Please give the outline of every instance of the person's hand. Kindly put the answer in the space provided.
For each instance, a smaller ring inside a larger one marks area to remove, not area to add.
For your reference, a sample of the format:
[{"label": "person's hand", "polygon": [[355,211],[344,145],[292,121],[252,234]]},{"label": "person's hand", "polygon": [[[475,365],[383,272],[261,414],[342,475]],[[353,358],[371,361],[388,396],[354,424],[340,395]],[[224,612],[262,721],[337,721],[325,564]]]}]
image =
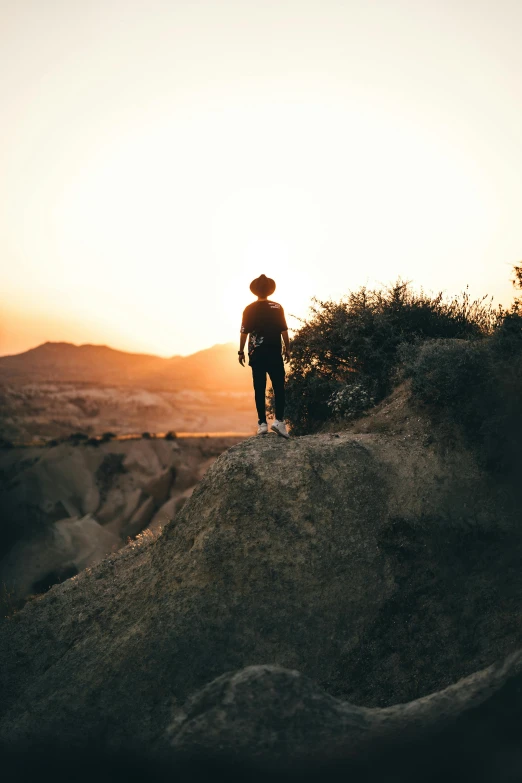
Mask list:
[{"label": "person's hand", "polygon": [[291,362],[290,361],[290,351],[287,349],[285,349],[283,353],[284,362],[287,363]]},{"label": "person's hand", "polygon": [[239,362],[242,366],[245,366],[245,356],[244,352],[238,354],[238,358]]}]

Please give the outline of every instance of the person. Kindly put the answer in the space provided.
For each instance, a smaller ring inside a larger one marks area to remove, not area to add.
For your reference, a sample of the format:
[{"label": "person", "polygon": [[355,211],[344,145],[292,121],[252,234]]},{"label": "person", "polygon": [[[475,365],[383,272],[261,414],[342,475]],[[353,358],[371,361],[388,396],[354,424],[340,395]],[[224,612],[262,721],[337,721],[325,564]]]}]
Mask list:
[{"label": "person", "polygon": [[258,416],[258,436],[268,433],[265,396],[266,390],[266,375],[270,375],[275,401],[275,419],[270,429],[285,438],[289,437],[284,420],[285,396],[285,371],[283,361],[281,336],[284,342],[284,361],[290,362],[290,349],[287,325],[283,308],[280,304],[267,298],[275,291],[276,286],[275,281],[263,274],[250,283],[250,289],[258,298],[246,307],[243,313],[240,335],[240,347],[238,353],[240,365],[245,366],[244,346],[248,334],[248,355],[252,373],[256,407]]}]

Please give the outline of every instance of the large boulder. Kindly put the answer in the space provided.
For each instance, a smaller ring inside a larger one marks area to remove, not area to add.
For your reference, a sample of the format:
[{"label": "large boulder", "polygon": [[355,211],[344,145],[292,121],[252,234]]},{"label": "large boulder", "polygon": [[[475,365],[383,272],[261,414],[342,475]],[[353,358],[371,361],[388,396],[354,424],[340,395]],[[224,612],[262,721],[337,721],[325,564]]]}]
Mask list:
[{"label": "large boulder", "polygon": [[74,580],[57,587],[3,624],[0,637],[2,708],[0,735],[7,739],[39,736],[44,730],[68,738],[108,738],[114,744],[136,741],[160,744],[174,702],[182,705],[190,694],[224,672],[267,663],[301,671],[332,696],[368,707],[382,707],[415,699],[445,687],[522,646],[520,615],[522,580],[520,573],[521,537],[504,505],[505,490],[494,485],[477,467],[470,453],[438,449],[414,431],[398,438],[372,434],[331,434],[283,440],[274,435],[246,440],[218,458],[175,519],[154,542],[152,535],[132,544]]},{"label": "large boulder", "polygon": [[192,697],[183,708],[177,708],[169,733],[171,746],[158,754],[136,740],[118,753],[87,742],[71,745],[52,735],[35,748],[24,743],[2,747],[2,771],[6,780],[21,783],[40,778],[43,770],[74,769],[75,782],[88,783],[94,779],[112,782],[142,780],[154,783],[225,780],[282,783],[434,783],[453,780],[474,783],[513,783],[522,779],[521,707],[519,697],[521,682],[519,660],[512,660],[478,673],[441,692],[409,704],[381,710],[358,707],[332,698],[297,672],[273,666],[258,666],[221,676]]},{"label": "large boulder", "polygon": [[522,705],[518,704],[517,693],[522,683],[522,650],[505,660],[463,679],[443,690],[408,703],[385,708],[367,708],[334,698],[320,689],[317,684],[297,672],[270,665],[249,667],[222,675],[191,696],[183,706],[174,708],[172,720],[165,737],[172,748],[192,754],[224,754],[253,757],[332,758],[355,753],[379,740],[418,742],[444,732],[460,733],[466,722],[472,722],[467,734],[483,738],[488,733],[490,753],[495,743],[494,732],[504,731],[506,741],[509,730],[513,734],[506,743],[518,748],[519,758],[522,763]]}]

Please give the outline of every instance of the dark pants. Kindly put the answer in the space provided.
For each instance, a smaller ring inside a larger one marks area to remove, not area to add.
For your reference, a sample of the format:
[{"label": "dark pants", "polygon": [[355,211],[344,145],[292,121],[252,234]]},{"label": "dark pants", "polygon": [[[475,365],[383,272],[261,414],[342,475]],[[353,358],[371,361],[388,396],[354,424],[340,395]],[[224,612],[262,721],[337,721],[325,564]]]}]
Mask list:
[{"label": "dark pants", "polygon": [[275,352],[270,354],[252,357],[250,362],[252,370],[253,382],[255,394],[255,400],[258,416],[258,420],[260,424],[266,421],[266,409],[265,405],[266,389],[266,377],[268,372],[271,381],[275,400],[275,415],[276,419],[282,421],[284,417],[285,399],[285,372],[283,358],[280,353]]}]

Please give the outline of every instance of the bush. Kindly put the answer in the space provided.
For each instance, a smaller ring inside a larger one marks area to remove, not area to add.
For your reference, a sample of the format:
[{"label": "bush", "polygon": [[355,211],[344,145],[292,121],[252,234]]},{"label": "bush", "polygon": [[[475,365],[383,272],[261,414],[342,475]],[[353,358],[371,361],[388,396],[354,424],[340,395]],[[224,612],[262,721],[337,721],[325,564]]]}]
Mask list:
[{"label": "bush", "polygon": [[80,432],[76,432],[69,435],[68,440],[69,441],[74,443],[88,440],[88,436],[84,433]]},{"label": "bush", "polygon": [[166,433],[164,439],[170,441],[175,440],[177,439],[177,435],[176,432],[172,431],[170,431]]},{"label": "bush", "polygon": [[335,418],[342,418],[346,420],[357,417],[365,410],[373,404],[374,400],[365,384],[360,382],[353,382],[344,386],[338,391],[333,393],[327,403]]},{"label": "bush", "polygon": [[145,439],[151,439],[151,437],[152,437],[150,432],[143,432],[141,435],[142,438]]},{"label": "bush", "polygon": [[101,438],[103,442],[107,442],[112,440],[117,437],[115,433],[111,432],[106,432],[102,434]]},{"label": "bush", "polygon": [[445,340],[431,341],[417,347],[406,362],[405,375],[411,378],[412,396],[427,406],[432,414],[443,416],[462,432],[469,445],[475,449],[481,463],[489,470],[509,476],[519,474],[522,461],[519,444],[522,437],[522,321],[522,314],[512,311],[506,314],[496,330],[482,342],[449,341]]},{"label": "bush", "polygon": [[292,342],[292,358],[287,380],[287,403],[286,414],[295,435],[317,431],[328,419],[352,417],[361,413],[365,408],[382,399],[390,392],[401,363],[401,349],[434,338],[470,340],[480,340],[494,330],[502,315],[500,310],[494,310],[487,298],[471,301],[467,292],[449,301],[444,300],[443,295],[429,296],[422,291],[416,292],[406,283],[399,281],[389,288],[378,290],[359,289],[338,302],[313,300],[310,317],[296,333]]},{"label": "bush", "polygon": [[104,456],[103,460],[96,470],[95,476],[96,482],[102,498],[105,498],[109,489],[117,476],[127,473],[127,470],[123,463],[125,455],[120,453],[109,453]]},{"label": "bush", "polygon": [[479,387],[482,391],[488,373],[487,360],[488,353],[484,343],[468,342],[461,340],[435,340],[419,345],[411,363],[405,368],[405,375],[412,378],[412,393],[424,403],[451,408],[460,406],[462,402],[471,392]]}]

